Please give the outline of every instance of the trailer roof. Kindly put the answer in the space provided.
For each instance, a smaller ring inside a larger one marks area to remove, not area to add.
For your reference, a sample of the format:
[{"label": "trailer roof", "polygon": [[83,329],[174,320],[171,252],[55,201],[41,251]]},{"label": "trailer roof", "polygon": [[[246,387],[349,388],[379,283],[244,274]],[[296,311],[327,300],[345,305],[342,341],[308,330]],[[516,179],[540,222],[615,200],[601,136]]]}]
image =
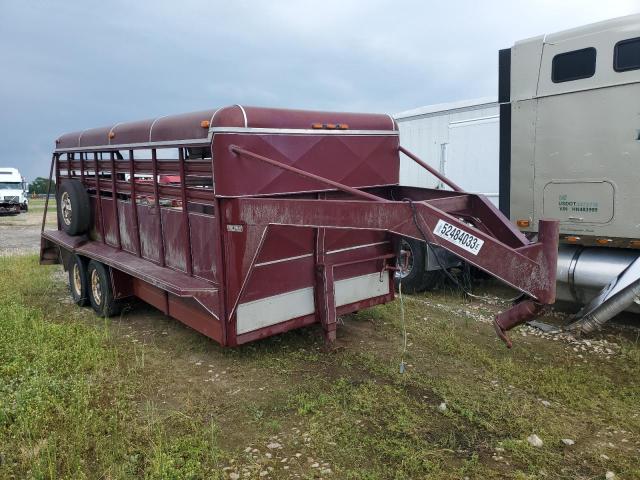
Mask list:
[{"label": "trailer roof", "polygon": [[215,131],[241,130],[245,131],[254,129],[265,130],[307,130],[315,133],[338,132],[330,130],[312,130],[314,124],[340,124],[349,128],[342,132],[363,131],[397,131],[397,125],[391,116],[383,114],[372,114],[299,110],[255,107],[244,107],[239,104],[226,107],[174,115],[163,116],[144,120],[117,123],[109,126],[88,129],[64,134],[56,140],[56,151],[105,147],[133,147],[154,144],[205,143]]},{"label": "trailer roof", "polygon": [[396,120],[401,121],[412,118],[437,114],[459,110],[473,109],[498,105],[497,97],[483,97],[479,98],[446,103],[434,104],[400,112],[393,115]]},{"label": "trailer roof", "polygon": [[605,20],[545,35],[540,35],[516,41],[514,45],[539,42],[548,43],[556,43],[570,40],[596,33],[611,30],[615,30],[633,32],[640,21],[640,14],[629,15]]}]

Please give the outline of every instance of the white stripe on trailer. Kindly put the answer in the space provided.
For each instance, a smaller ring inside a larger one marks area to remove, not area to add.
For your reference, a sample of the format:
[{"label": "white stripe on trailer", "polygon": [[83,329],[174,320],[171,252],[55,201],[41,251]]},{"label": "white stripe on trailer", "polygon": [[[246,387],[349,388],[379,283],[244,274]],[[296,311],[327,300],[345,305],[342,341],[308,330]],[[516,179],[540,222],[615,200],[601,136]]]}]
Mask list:
[{"label": "white stripe on trailer", "polygon": [[339,280],[335,282],[335,294],[336,306],[340,306],[364,300],[370,298],[385,295],[389,293],[389,274],[385,271],[382,275],[378,272],[366,275]]},{"label": "white stripe on trailer", "polygon": [[[292,291],[244,303],[238,305],[236,329],[238,335],[246,333],[311,314],[315,312],[314,287],[306,288]],[[381,282],[380,272],[335,281],[335,290],[336,306],[341,306],[384,295],[389,294],[389,274],[383,273]]]}]

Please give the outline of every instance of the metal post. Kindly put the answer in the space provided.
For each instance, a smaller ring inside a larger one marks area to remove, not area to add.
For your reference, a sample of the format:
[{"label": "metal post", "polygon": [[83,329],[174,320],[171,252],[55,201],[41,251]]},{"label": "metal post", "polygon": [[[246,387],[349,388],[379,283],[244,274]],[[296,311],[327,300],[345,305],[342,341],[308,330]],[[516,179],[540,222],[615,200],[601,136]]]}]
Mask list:
[{"label": "metal post", "polygon": [[187,272],[189,275],[193,275],[192,253],[190,227],[190,223],[188,209],[187,187],[186,183],[184,149],[179,147],[179,171],[181,183],[182,213],[183,217],[185,247]]},{"label": "metal post", "polygon": [[335,297],[334,278],[333,265],[319,264],[316,267],[316,302],[317,310],[323,329],[324,338],[326,344],[332,344],[336,339],[337,319]]},{"label": "metal post", "polygon": [[120,226],[118,214],[118,200],[117,187],[116,174],[115,153],[110,151],[111,177],[112,189],[113,215],[113,219],[115,223],[117,245],[119,249],[122,249]]},{"label": "metal post", "polygon": [[137,203],[135,175],[135,167],[134,154],[133,150],[129,150],[129,159],[130,181],[130,191],[131,193],[130,198],[132,213],[136,234],[136,253],[138,257],[141,257],[141,245],[140,236],[139,221],[137,207]]},{"label": "metal post", "polygon": [[[57,164],[57,159],[58,155],[53,153],[51,162],[49,178],[49,182],[47,186],[47,194],[45,200],[45,204],[44,208],[43,219],[41,228],[41,232],[44,232],[49,201],[49,197],[51,193],[51,185],[54,168],[54,164]],[[56,189],[58,188],[57,181],[56,183]],[[60,227],[58,224],[58,230]]]},{"label": "metal post", "polygon": [[[336,325],[335,296],[333,278],[333,266],[327,262],[326,247],[325,242],[326,232],[326,228],[315,228],[315,305],[317,313],[322,325],[325,342],[328,345],[334,342],[336,337]],[[317,195],[319,200],[326,200],[326,193],[322,192]]]},{"label": "metal post", "polygon": [[80,156],[79,160],[80,162],[80,174],[81,182],[83,185],[84,187],[84,159],[86,154],[85,153],[81,153],[79,154]]},{"label": "metal post", "polygon": [[457,192],[463,192],[464,190],[439,172],[421,160],[415,155],[401,146],[399,146],[398,149],[407,156],[437,178],[442,182],[447,185],[453,190]]},{"label": "metal post", "polygon": [[[57,203],[58,196],[60,185],[61,180],[60,165],[60,154],[56,155],[55,168],[55,185],[56,201],[56,205]],[[58,230],[61,230],[61,220],[59,215],[56,216],[57,226]],[[66,153],[67,157],[68,159],[68,155]]]},{"label": "metal post", "polygon": [[102,243],[106,243],[105,233],[104,228],[104,222],[102,212],[101,191],[100,187],[99,168],[98,152],[94,152],[95,170],[96,191],[97,213],[98,213],[100,230]]},{"label": "metal post", "polygon": [[164,240],[162,220],[162,214],[160,204],[158,180],[157,152],[155,148],[152,151],[152,165],[153,183],[155,203],[158,215],[158,219],[159,247],[159,254],[160,258],[159,260],[160,266],[165,267],[165,257]]}]

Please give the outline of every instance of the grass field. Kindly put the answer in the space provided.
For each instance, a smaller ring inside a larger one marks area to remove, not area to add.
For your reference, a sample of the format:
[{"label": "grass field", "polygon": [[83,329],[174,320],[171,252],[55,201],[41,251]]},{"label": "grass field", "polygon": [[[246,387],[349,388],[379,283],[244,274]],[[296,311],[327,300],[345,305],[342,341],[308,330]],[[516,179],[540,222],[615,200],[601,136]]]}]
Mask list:
[{"label": "grass field", "polygon": [[[611,471],[619,478],[640,478],[640,350],[634,330],[610,329],[599,335],[620,346],[610,353],[597,353],[571,343],[515,334],[515,348],[509,352],[495,339],[491,326],[482,321],[501,307],[493,302],[467,301],[455,293],[421,294],[405,298],[408,345],[406,373],[400,375],[401,329],[398,302],[348,316],[339,329],[338,349],[327,354],[321,347],[320,329],[308,328],[235,349],[226,349],[139,303],[118,319],[97,319],[90,310],[69,305],[66,282],[58,267],[39,267],[34,256],[0,257],[0,478],[265,478],[410,479],[514,478],[519,479],[596,479]],[[533,448],[525,439],[534,432],[545,442]],[[492,293],[509,294],[493,287],[484,288]],[[575,445],[565,445],[561,439],[574,439]]]}]

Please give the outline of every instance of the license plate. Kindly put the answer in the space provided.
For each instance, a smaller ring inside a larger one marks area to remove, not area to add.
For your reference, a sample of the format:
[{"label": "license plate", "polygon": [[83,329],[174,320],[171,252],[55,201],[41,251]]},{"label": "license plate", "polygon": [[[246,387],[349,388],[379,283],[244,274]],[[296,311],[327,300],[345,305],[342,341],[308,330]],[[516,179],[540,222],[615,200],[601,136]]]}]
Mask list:
[{"label": "license plate", "polygon": [[433,232],[436,235],[475,255],[478,254],[483,245],[484,241],[470,233],[446,222],[442,220],[439,220]]}]

